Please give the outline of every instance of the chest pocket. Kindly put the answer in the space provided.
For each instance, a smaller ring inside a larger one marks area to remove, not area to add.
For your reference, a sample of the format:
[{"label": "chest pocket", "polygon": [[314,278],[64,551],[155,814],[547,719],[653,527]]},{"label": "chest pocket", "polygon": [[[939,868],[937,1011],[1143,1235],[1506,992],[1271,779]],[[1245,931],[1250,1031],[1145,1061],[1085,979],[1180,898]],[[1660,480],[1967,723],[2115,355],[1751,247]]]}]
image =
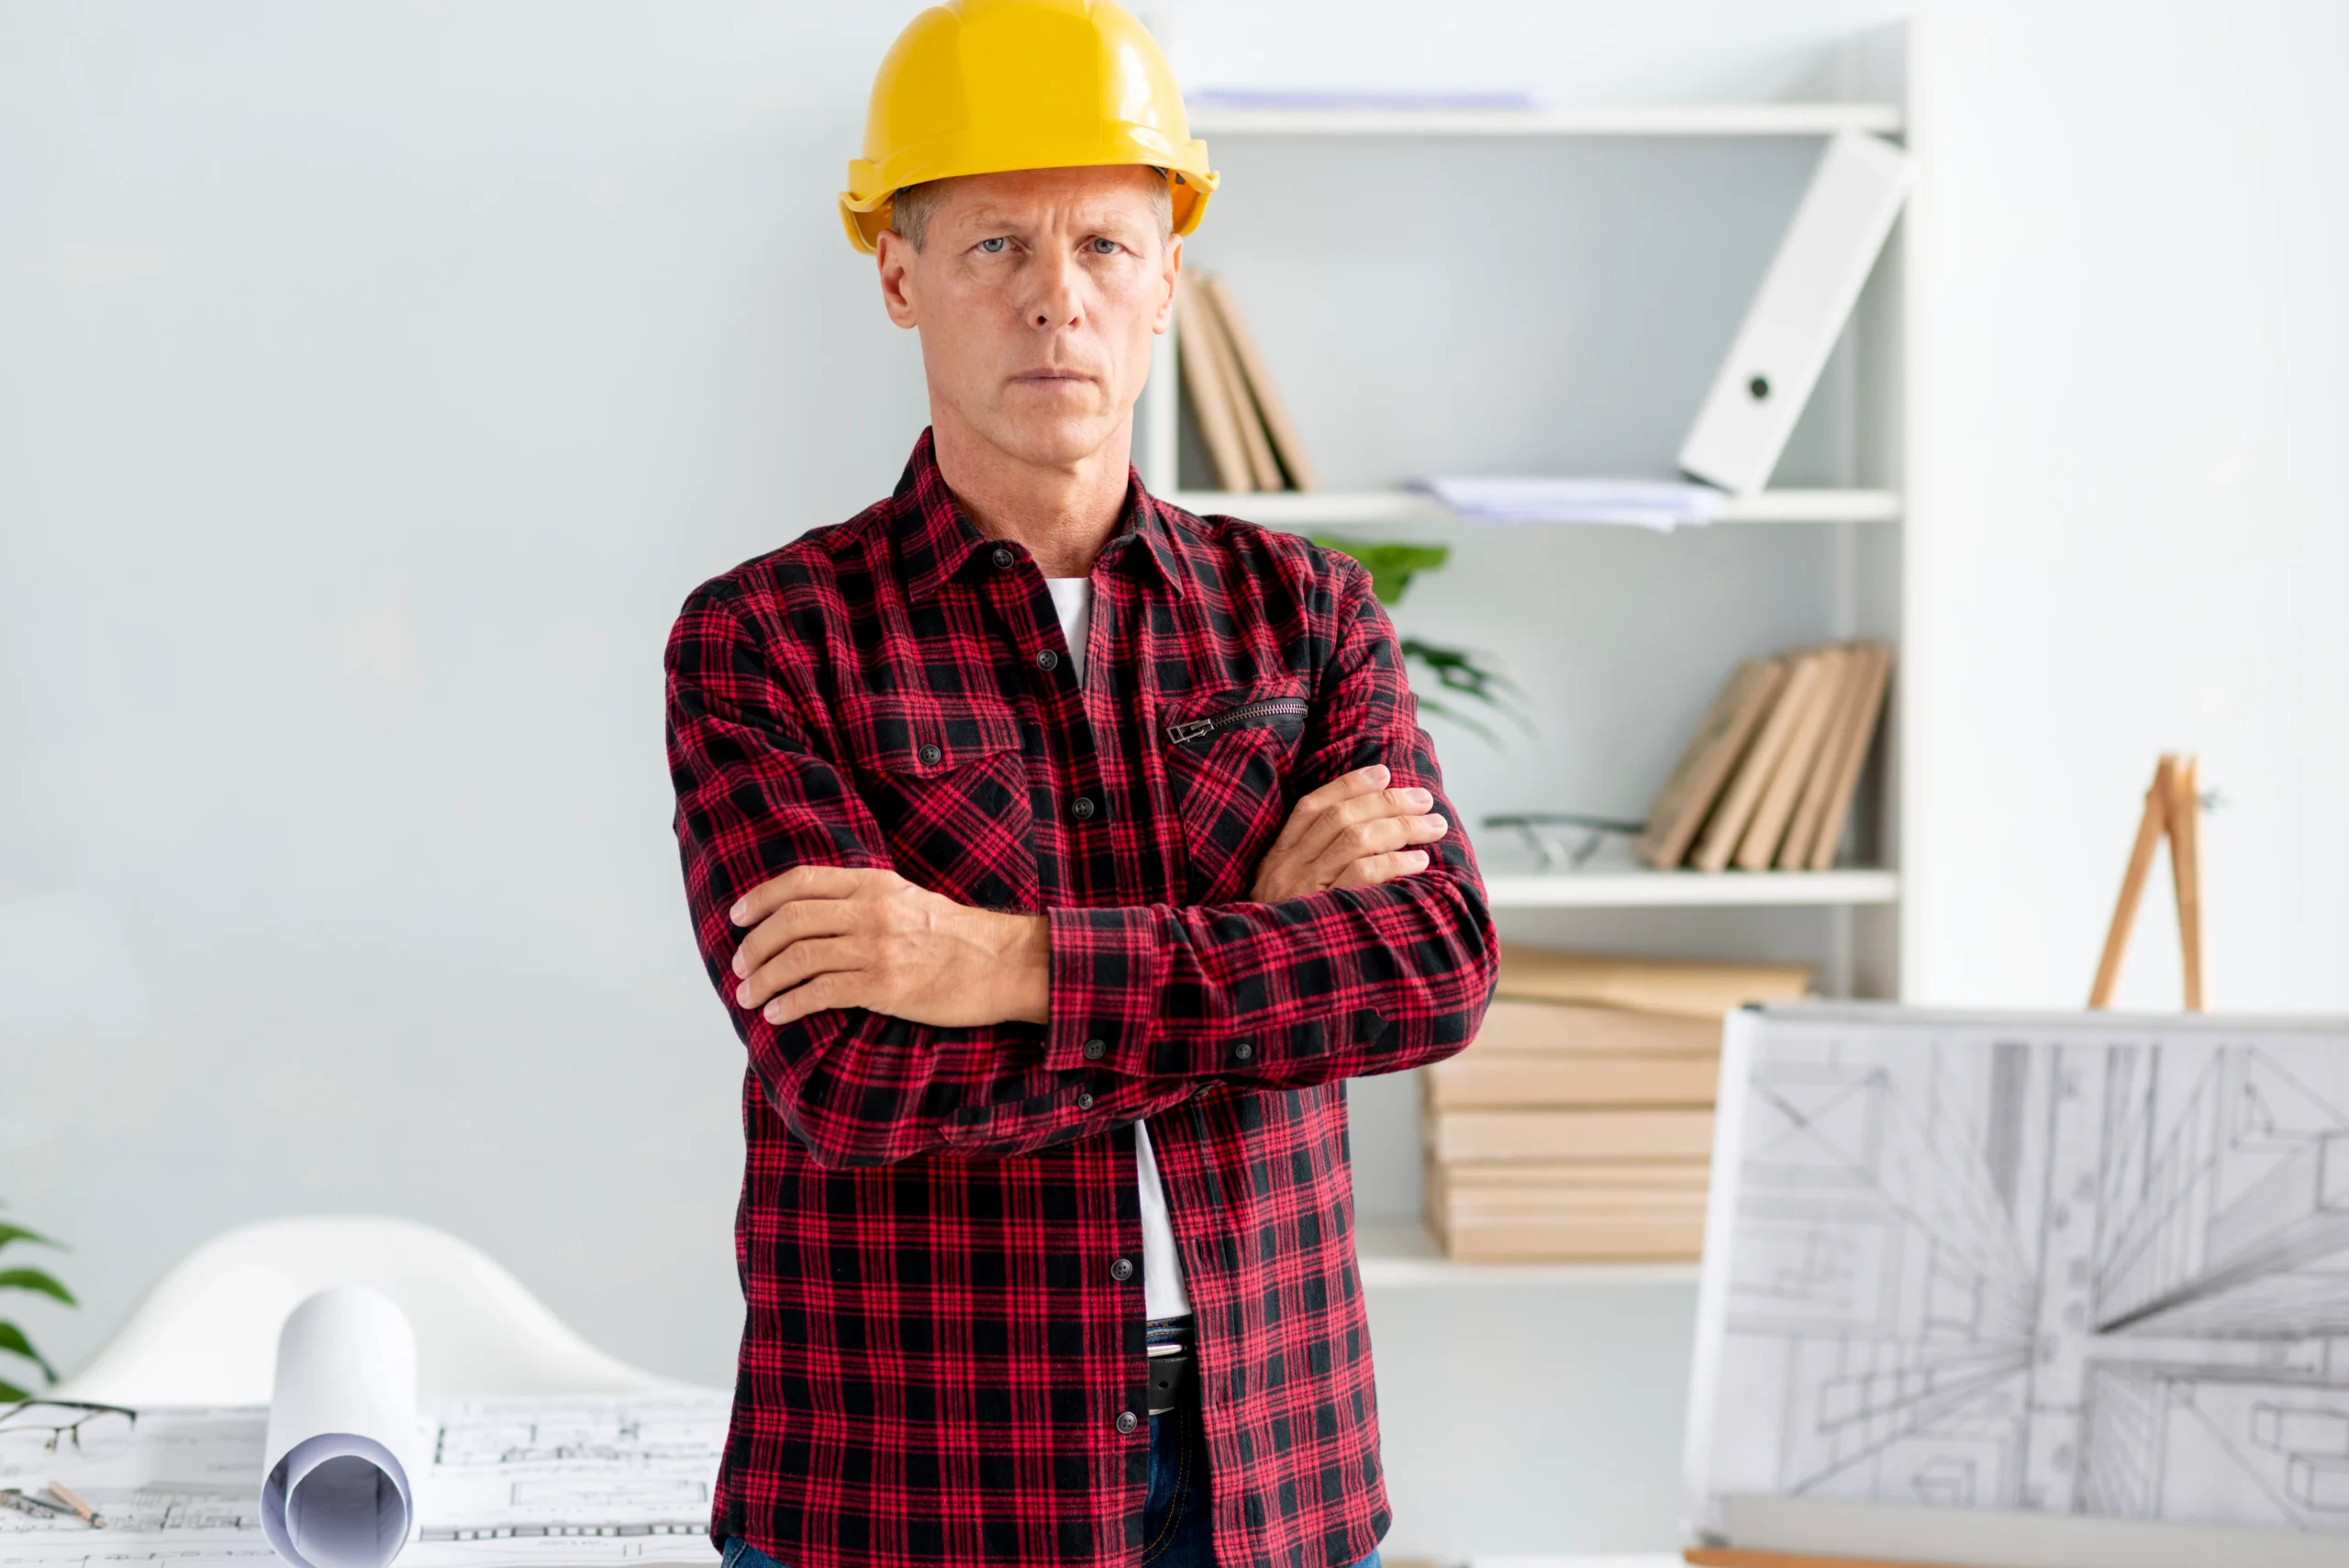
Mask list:
[{"label": "chest pocket", "polygon": [[1184,698],[1159,709],[1152,738],[1161,751],[1183,840],[1188,903],[1216,903],[1245,898],[1264,851],[1275,838],[1288,810],[1286,785],[1300,743],[1309,706],[1301,678]]},{"label": "chest pocket", "polygon": [[1032,910],[1038,893],[1030,793],[1018,719],[1008,706],[990,699],[922,695],[853,695],[841,701],[841,718],[861,795],[879,824],[895,869],[910,882],[968,904],[1015,910]]}]

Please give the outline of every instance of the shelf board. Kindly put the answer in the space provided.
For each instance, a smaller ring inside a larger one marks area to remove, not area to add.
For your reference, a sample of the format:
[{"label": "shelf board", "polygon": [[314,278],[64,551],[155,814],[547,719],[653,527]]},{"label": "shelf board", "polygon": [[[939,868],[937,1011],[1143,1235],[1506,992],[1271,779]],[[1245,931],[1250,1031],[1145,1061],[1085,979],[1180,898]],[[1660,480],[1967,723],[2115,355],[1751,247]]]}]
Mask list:
[{"label": "shelf board", "polygon": [[1450,1260],[1440,1252],[1424,1229],[1415,1222],[1358,1222],[1356,1231],[1358,1265],[1365,1287],[1447,1287],[1537,1284],[1695,1284],[1699,1267],[1694,1261],[1599,1262],[1473,1262]]},{"label": "shelf board", "polygon": [[[1228,514],[1268,527],[1290,528],[1328,524],[1355,525],[1464,521],[1431,495],[1416,490],[1396,489],[1362,492],[1319,491],[1229,492],[1177,491],[1163,498],[1195,515]],[[1731,499],[1724,523],[1887,522],[1898,520],[1901,509],[1899,494],[1887,489],[1829,488],[1765,490],[1753,496]],[[1491,523],[1491,527],[1623,526],[1601,525]]]},{"label": "shelf board", "polygon": [[1791,871],[1703,873],[1692,870],[1609,869],[1603,871],[1486,875],[1486,883],[1489,905],[1496,909],[1586,907],[1726,907],[1877,905],[1898,901],[1899,875],[1889,870],[1859,868],[1812,872]]},{"label": "shelf board", "polygon": [[1363,110],[1301,107],[1246,109],[1202,107],[1189,120],[1191,134],[1201,137],[1274,135],[1302,136],[1811,136],[1851,130],[1896,135],[1904,131],[1904,113],[1897,105],[1862,102],[1814,102],[1810,103],[1606,106],[1526,110]]}]

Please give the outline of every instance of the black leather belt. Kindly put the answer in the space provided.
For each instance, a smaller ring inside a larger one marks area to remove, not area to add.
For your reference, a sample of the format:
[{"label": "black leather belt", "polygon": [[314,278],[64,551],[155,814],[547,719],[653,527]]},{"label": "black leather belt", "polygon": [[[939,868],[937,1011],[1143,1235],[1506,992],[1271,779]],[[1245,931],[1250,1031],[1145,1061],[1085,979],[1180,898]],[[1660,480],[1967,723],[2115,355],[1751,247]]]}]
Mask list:
[{"label": "black leather belt", "polygon": [[1167,1414],[1175,1408],[1180,1396],[1186,1392],[1194,1373],[1194,1357],[1190,1351],[1151,1357],[1148,1361],[1149,1383],[1149,1413],[1153,1416]]}]

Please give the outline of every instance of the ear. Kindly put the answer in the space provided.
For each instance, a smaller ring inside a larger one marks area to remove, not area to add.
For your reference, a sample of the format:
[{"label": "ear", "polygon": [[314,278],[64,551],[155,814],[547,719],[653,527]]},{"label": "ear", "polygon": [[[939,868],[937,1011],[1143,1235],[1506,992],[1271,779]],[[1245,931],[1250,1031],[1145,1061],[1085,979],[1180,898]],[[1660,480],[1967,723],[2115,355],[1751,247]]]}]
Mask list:
[{"label": "ear", "polygon": [[884,229],[876,239],[876,265],[885,307],[892,321],[903,329],[918,326],[917,273],[920,256],[908,240],[893,230]]},{"label": "ear", "polygon": [[1163,265],[1160,277],[1160,297],[1153,323],[1153,333],[1163,335],[1169,330],[1177,279],[1180,273],[1184,236],[1171,236],[1163,247]]}]

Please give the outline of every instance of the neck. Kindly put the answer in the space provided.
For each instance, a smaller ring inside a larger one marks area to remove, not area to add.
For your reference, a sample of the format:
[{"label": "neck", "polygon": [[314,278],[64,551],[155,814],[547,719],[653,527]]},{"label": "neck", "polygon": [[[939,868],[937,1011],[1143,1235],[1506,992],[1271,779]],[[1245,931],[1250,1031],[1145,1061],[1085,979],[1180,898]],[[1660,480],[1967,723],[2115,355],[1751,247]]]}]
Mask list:
[{"label": "neck", "polygon": [[1047,577],[1085,576],[1119,526],[1128,492],[1131,430],[1131,412],[1097,450],[1064,463],[1040,464],[1018,457],[989,441],[944,409],[932,410],[935,457],[946,484],[983,534],[1024,544]]}]

